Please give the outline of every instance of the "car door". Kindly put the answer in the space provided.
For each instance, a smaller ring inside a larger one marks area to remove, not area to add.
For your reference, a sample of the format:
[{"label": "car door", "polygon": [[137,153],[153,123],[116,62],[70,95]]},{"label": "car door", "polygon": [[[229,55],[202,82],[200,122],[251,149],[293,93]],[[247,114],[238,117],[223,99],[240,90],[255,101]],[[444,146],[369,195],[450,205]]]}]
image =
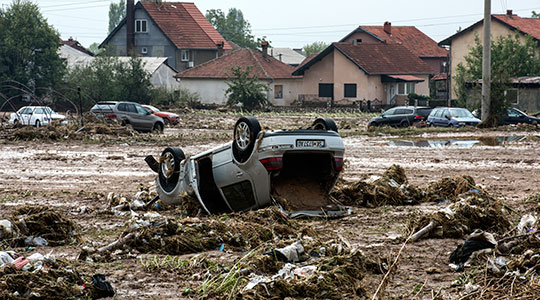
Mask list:
[{"label": "car door", "polygon": [[133,118],[137,118],[137,121],[144,130],[152,130],[154,125],[154,119],[151,113],[149,113],[149,110],[145,108],[138,104],[135,104],[135,106],[137,113]]},{"label": "car door", "polygon": [[442,111],[442,115],[440,119],[441,121],[442,126],[449,127],[450,125],[450,117],[451,119],[450,111],[447,109],[443,109]]},{"label": "car door", "polygon": [[19,111],[18,116],[19,120],[20,118],[20,123],[24,125],[29,125],[32,112],[33,112],[33,108],[27,107]]},{"label": "car door", "polygon": [[396,108],[392,108],[381,114],[381,124],[386,125],[391,125],[392,121],[392,119],[397,109]]},{"label": "car door", "polygon": [[141,121],[141,120],[137,111],[136,105],[132,103],[126,103],[126,117],[134,129],[139,130],[145,130],[144,126]]},{"label": "car door", "polygon": [[515,124],[526,121],[526,120],[525,116],[521,114],[517,111],[513,109],[509,108],[508,110],[507,108],[507,114],[504,118],[503,124],[505,125],[510,124]]}]

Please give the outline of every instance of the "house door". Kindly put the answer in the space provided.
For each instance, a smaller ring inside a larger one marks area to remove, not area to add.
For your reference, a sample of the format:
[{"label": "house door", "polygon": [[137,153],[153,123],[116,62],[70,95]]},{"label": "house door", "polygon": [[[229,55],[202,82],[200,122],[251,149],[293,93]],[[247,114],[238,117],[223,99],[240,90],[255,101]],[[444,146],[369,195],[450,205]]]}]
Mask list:
[{"label": "house door", "polygon": [[319,85],[319,90],[318,97],[328,97],[334,100],[334,93],[333,95],[334,86],[333,84],[321,83]]},{"label": "house door", "polygon": [[392,83],[388,83],[387,86],[387,104],[395,104],[391,102],[393,98],[396,94],[396,85]]}]

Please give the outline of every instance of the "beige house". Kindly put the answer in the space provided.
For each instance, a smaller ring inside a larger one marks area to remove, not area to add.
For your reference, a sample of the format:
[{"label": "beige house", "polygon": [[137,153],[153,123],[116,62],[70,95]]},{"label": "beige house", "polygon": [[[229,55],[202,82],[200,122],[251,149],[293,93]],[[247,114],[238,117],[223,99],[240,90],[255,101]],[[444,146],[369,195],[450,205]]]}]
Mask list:
[{"label": "beige house", "polygon": [[401,44],[376,43],[372,44],[333,43],[319,54],[308,58],[294,71],[293,75],[303,76],[303,83],[300,98],[316,98],[331,99],[335,103],[342,104],[352,103],[358,101],[370,102],[374,105],[395,105],[404,104],[406,96],[410,93],[429,95],[429,76],[432,72],[432,68]]},{"label": "beige house", "polygon": [[[452,92],[452,98],[456,98],[456,93],[453,88],[455,79],[454,76],[457,65],[465,62],[465,57],[474,45],[475,36],[479,37],[482,42],[483,38],[483,19],[474,24],[447,38],[440,42],[439,45],[450,47],[450,89]],[[540,19],[536,18],[523,18],[513,14],[509,9],[506,14],[495,14],[491,15],[491,40],[495,39],[500,36],[505,36],[512,35],[516,32],[520,33],[523,42],[528,34],[539,43],[540,50]]]},{"label": "beige house", "polygon": [[245,69],[249,66],[251,67],[250,76],[257,76],[258,79],[268,85],[269,89],[267,93],[267,98],[273,105],[280,106],[290,105],[297,98],[302,86],[302,77],[290,75],[294,71],[293,67],[278,60],[268,54],[268,45],[263,45],[263,51],[259,51],[250,49],[238,49],[205,63],[177,74],[177,77],[180,81],[180,87],[185,88],[200,95],[201,103],[206,104],[215,104],[222,105],[227,102],[227,98],[226,91],[228,87],[227,83],[227,79],[232,76],[232,68],[239,67]]}]

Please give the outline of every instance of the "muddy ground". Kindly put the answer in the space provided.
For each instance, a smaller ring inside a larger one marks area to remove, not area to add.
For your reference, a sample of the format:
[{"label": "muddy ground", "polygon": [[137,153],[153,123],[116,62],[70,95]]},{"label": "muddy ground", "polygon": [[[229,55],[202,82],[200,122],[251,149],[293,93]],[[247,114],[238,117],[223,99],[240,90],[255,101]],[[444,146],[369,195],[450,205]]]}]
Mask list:
[{"label": "muddy ground", "polygon": [[[180,126],[167,128],[163,134],[128,137],[46,141],[42,140],[28,141],[0,139],[0,219],[7,218],[16,207],[28,204],[39,204],[54,208],[76,222],[82,241],[56,247],[14,248],[19,254],[29,255],[37,251],[44,254],[51,252],[58,257],[66,259],[88,274],[103,273],[116,290],[118,299],[196,299],[201,295],[186,292],[188,287],[192,290],[202,283],[196,277],[164,267],[158,271],[143,267],[156,256],[152,254],[124,253],[100,262],[76,261],[82,246],[100,247],[116,240],[130,218],[130,214],[116,215],[98,213],[107,206],[106,197],[110,191],[129,198],[139,191],[140,185],[151,186],[155,176],[142,159],[148,154],[159,155],[165,146],[180,146],[186,154],[195,154],[230,140],[237,114],[184,114]],[[516,224],[521,213],[533,211],[538,205],[524,201],[528,197],[540,192],[540,130],[521,130],[517,128],[506,128],[502,130],[479,130],[475,129],[447,131],[425,130],[386,133],[366,132],[367,116],[334,116],[346,145],[345,164],[342,179],[355,180],[365,175],[380,175],[394,163],[404,167],[410,183],[424,188],[430,183],[442,178],[465,174],[473,177],[479,185],[501,199],[513,210],[512,221]],[[448,267],[448,256],[463,239],[424,239],[404,247],[398,267],[385,289],[386,299],[458,299],[462,289],[450,285],[460,275]],[[311,219],[298,221],[323,235],[339,234],[353,246],[374,257],[395,257],[402,246],[405,223],[412,214],[440,209],[446,204],[427,203],[413,206],[385,206],[374,208],[353,208],[351,217],[333,220]],[[264,115],[257,117],[264,129],[293,129],[308,126],[314,117],[306,115]],[[201,254],[219,264],[228,264],[244,254],[225,247],[224,251],[209,251]],[[370,274],[364,280],[368,294],[373,293],[383,275]],[[163,215],[175,217],[176,209],[160,211]],[[195,254],[181,256],[186,259]],[[81,212],[83,206],[88,208]]]}]

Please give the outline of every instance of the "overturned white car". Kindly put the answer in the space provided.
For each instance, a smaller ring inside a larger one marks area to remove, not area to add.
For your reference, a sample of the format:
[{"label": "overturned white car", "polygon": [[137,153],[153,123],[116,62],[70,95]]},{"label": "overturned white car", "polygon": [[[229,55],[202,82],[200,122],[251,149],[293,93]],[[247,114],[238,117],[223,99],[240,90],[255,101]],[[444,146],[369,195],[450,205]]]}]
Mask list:
[{"label": "overturned white car", "polygon": [[344,145],[339,135],[335,122],[329,118],[318,118],[308,129],[290,130],[274,130],[263,132],[257,119],[253,117],[240,117],[234,128],[234,141],[186,159],[182,149],[170,147],[164,149],[158,160],[151,156],[144,158],[149,166],[158,174],[156,181],[159,198],[166,204],[180,204],[183,193],[194,193],[205,211],[211,214],[215,214],[260,208],[271,204],[274,196],[287,200],[290,216],[301,215],[340,215],[344,213],[343,207],[333,202],[329,194],[335,183],[343,166]]}]

